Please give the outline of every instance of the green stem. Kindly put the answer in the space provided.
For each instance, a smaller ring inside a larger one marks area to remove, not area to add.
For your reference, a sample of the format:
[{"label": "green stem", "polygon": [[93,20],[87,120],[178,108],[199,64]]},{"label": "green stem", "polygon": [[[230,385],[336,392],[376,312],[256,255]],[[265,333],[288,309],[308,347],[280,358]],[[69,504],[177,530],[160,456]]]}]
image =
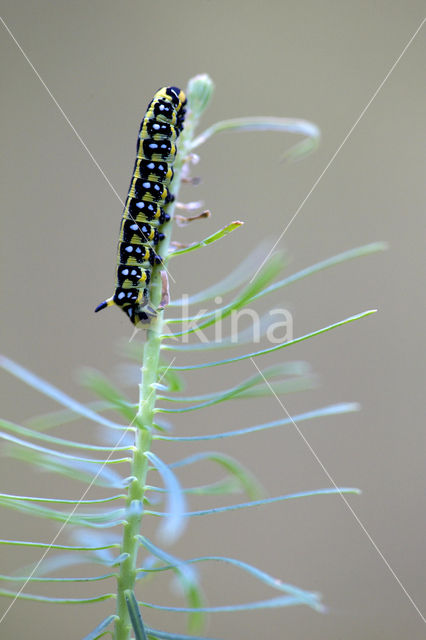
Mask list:
[{"label": "green stem", "polygon": [[[139,386],[139,401],[138,414],[140,426],[135,436],[135,447],[131,470],[132,479],[126,500],[126,506],[129,512],[124,529],[120,552],[129,554],[127,558],[122,562],[117,580],[117,619],[115,625],[115,640],[129,640],[132,628],[125,598],[125,590],[133,591],[136,580],[139,542],[137,537],[141,532],[144,493],[149,463],[145,454],[151,449],[154,412],[156,401],[156,384],[160,378],[159,369],[161,340],[164,322],[164,311],[159,311],[147,330],[141,370],[141,382]],[[188,112],[184,129],[178,143],[178,150],[174,167],[175,174],[171,188],[176,197],[180,187],[182,170],[200,113]],[[153,268],[151,287],[151,300],[155,309],[160,304],[162,291],[161,270],[163,266]],[[172,224],[167,224],[163,230],[165,237],[160,246],[160,252],[167,270],[167,255],[171,240]],[[174,203],[170,203],[166,211],[173,217]]]}]

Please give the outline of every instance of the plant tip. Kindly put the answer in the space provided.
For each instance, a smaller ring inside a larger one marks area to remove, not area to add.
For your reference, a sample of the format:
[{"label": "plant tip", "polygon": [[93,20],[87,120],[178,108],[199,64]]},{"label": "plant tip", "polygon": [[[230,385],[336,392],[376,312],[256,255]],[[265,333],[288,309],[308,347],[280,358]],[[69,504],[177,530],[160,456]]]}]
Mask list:
[{"label": "plant tip", "polygon": [[191,110],[197,118],[199,117],[206,108],[212,96],[214,89],[214,84],[210,77],[206,74],[200,74],[193,77],[188,83],[187,92],[188,102]]}]

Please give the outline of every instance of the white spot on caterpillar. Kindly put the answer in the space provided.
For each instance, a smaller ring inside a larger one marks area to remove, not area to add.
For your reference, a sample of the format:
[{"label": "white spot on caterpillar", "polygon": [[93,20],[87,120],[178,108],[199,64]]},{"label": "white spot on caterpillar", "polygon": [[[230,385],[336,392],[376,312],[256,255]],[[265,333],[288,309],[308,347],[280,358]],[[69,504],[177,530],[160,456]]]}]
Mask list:
[{"label": "white spot on caterpillar", "polygon": [[147,168],[152,169],[156,168],[155,167],[155,166],[154,162],[152,162],[148,164],[147,167]]},{"label": "white spot on caterpillar", "polygon": [[132,224],[130,227],[131,230],[138,230],[138,228],[139,228],[137,224],[135,223],[136,224]]},{"label": "white spot on caterpillar", "polygon": [[129,271],[127,268],[122,270],[122,275],[128,275]]},{"label": "white spot on caterpillar", "polygon": [[124,298],[125,296],[124,292],[120,292],[117,297],[119,298],[117,299],[121,299],[120,300]]},{"label": "white spot on caterpillar", "polygon": [[131,245],[127,245],[129,246],[125,247],[125,251],[128,251],[126,252],[131,253],[133,251],[133,247]]},{"label": "white spot on caterpillar", "polygon": [[149,146],[149,148],[153,149],[157,149],[158,148],[158,144],[156,143],[151,143]]},{"label": "white spot on caterpillar", "polygon": [[149,189],[150,187],[150,182],[144,182],[142,186],[146,189]]},{"label": "white spot on caterpillar", "polygon": [[143,209],[145,205],[145,204],[142,200],[141,202],[137,202],[136,205],[138,208]]}]

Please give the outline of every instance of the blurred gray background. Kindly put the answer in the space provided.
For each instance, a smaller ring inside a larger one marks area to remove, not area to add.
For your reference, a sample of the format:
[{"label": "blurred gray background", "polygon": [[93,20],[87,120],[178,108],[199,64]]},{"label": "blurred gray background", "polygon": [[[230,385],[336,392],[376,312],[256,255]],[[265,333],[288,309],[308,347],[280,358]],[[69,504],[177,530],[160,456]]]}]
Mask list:
[{"label": "blurred gray background", "polygon": [[[288,258],[287,274],[342,251],[375,240],[388,240],[391,250],[329,269],[282,291],[281,297],[263,299],[259,310],[283,304],[293,312],[296,336],[369,308],[379,308],[376,315],[258,361],[260,368],[288,359],[309,361],[319,380],[317,389],[281,398],[292,414],[340,401],[360,401],[362,412],[300,424],[306,439],[338,485],[360,487],[362,496],[349,496],[350,505],[404,587],[396,579],[339,496],[317,497],[193,521],[183,539],[171,551],[185,557],[208,554],[235,555],[293,584],[322,593],[329,612],[323,616],[304,607],[211,616],[206,634],[231,640],[252,638],[332,640],[424,638],[424,623],[403,589],[425,611],[424,392],[424,64],[425,30],[418,34],[281,241]],[[186,0],[180,2],[92,1],[3,1],[3,18],[121,197],[126,195],[140,120],[156,88],[170,83],[183,87],[195,73],[208,72],[217,88],[201,128],[225,118],[252,115],[277,115],[309,119],[320,126],[323,138],[319,150],[298,164],[279,165],[280,153],[296,141],[295,136],[267,134],[219,135],[203,147],[196,173],[204,179],[197,189],[185,187],[179,197],[204,200],[214,217],[174,233],[182,243],[206,236],[233,219],[245,220],[244,228],[212,247],[173,262],[173,297],[197,291],[229,272],[261,239],[278,237],[420,24],[424,2],[278,2]],[[83,366],[96,367],[116,380],[117,342],[131,337],[131,325],[117,309],[94,316],[93,307],[112,293],[120,203],[3,26],[1,30],[2,159],[1,276],[2,322],[1,351],[83,401],[93,397],[78,384],[78,370]],[[221,443],[218,448],[238,457],[260,477],[269,496],[329,486],[330,481],[296,430],[285,428]],[[1,626],[1,638],[81,638],[112,610],[109,603],[79,608],[15,603]],[[239,427],[282,417],[282,409],[274,398],[230,403],[177,422],[177,433],[192,434]],[[240,603],[275,595],[228,567],[206,566],[201,573],[210,604]],[[72,497],[82,494],[82,486],[2,460],[2,485],[7,492]],[[57,407],[2,372],[2,416],[18,421]],[[58,527],[2,510],[1,538],[49,540]],[[225,387],[255,373],[250,362],[188,377],[189,388],[198,393]],[[165,578],[140,592],[141,599],[181,604]],[[175,632],[185,630],[181,616],[146,612],[148,624]],[[222,475],[210,464],[182,473],[184,484],[202,483]],[[3,548],[2,574],[35,557]],[[167,460],[179,459],[197,447],[161,445],[156,452]],[[83,439],[90,427],[78,422],[70,434]],[[135,386],[127,391],[135,399]]]}]

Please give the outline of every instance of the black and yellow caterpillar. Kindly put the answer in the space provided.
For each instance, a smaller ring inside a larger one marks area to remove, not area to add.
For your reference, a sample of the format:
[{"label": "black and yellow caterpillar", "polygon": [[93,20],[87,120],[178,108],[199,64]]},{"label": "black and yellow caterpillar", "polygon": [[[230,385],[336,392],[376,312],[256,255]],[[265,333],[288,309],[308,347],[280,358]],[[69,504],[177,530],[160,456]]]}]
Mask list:
[{"label": "black and yellow caterpillar", "polygon": [[152,267],[162,262],[161,256],[156,253],[155,246],[165,238],[161,230],[162,225],[170,220],[170,216],[167,212],[167,205],[175,199],[168,188],[173,177],[173,165],[177,150],[176,141],[183,128],[186,102],[185,92],[176,87],[165,87],[158,90],[149,105],[140,127],[135,164],[128,194],[122,216],[118,245],[115,291],[114,295],[97,306],[95,312],[116,304],[123,310],[134,324],[147,323],[157,313],[150,304],[150,286]]}]

